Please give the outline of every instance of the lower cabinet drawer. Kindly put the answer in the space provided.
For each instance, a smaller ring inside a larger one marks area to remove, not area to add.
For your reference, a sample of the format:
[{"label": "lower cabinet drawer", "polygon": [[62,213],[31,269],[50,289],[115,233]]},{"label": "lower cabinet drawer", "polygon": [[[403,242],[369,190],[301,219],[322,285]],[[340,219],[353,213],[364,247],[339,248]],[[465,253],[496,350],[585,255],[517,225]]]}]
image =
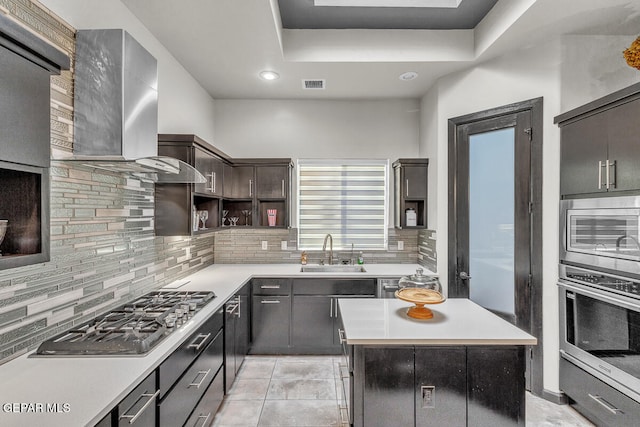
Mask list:
[{"label": "lower cabinet drawer", "polygon": [[159,412],[159,425],[164,426],[182,426],[185,422],[200,399],[222,367],[223,359],[223,332],[221,329],[214,339],[193,364],[178,381],[174,387],[165,397],[160,403]]},{"label": "lower cabinet drawer", "polygon": [[159,392],[157,391],[155,370],[141,383],[116,407],[115,416],[118,426],[129,426],[152,427],[156,425],[156,415],[155,406]]},{"label": "lower cabinet drawer", "polygon": [[560,358],[560,388],[578,405],[578,409],[593,422],[598,425],[617,426],[637,426],[640,419],[640,403],[621,393],[602,381],[568,361]]},{"label": "lower cabinet drawer", "polygon": [[223,309],[215,313],[159,366],[159,380],[160,398],[162,399],[176,381],[199,354],[206,348],[223,326]]},{"label": "lower cabinet drawer", "polygon": [[185,427],[207,427],[211,425],[217,410],[221,404],[224,397],[224,370],[220,370],[189,418],[185,424]]}]

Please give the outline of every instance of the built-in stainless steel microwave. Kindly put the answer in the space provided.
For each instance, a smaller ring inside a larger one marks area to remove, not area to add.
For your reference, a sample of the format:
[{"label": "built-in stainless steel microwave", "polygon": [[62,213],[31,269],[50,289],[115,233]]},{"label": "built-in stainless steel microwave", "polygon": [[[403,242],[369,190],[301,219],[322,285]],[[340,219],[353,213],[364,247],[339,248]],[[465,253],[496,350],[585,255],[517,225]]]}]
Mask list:
[{"label": "built-in stainless steel microwave", "polygon": [[621,197],[611,197],[561,200],[561,212],[560,259],[561,263],[584,266],[595,269],[609,270],[621,274],[640,277],[640,196],[625,196]]}]

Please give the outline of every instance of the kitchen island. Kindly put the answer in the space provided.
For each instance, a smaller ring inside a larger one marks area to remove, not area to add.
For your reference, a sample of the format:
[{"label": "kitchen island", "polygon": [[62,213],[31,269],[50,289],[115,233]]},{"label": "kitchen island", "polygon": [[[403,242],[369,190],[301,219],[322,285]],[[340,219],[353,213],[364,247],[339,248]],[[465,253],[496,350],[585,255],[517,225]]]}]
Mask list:
[{"label": "kitchen island", "polygon": [[538,343],[535,338],[467,299],[450,299],[440,304],[428,307],[435,313],[433,319],[419,320],[408,317],[405,312],[412,304],[394,299],[340,299],[338,305],[343,328],[341,334],[346,358],[343,371],[350,421],[355,426],[490,426],[525,425],[525,346]]}]

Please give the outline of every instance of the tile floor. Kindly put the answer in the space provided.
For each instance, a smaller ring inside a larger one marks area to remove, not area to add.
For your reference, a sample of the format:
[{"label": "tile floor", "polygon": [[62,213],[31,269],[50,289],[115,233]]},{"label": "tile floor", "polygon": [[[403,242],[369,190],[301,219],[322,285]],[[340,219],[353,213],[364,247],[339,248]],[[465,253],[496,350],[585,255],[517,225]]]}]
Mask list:
[{"label": "tile floor", "polygon": [[[340,401],[342,394],[338,365],[340,358],[332,356],[248,356],[243,365],[230,392],[226,397],[214,420],[213,425],[218,427],[237,426],[249,427],[268,426],[288,427],[319,426],[328,426],[347,427],[341,420]],[[568,406],[559,406],[531,395],[527,394],[527,426],[536,427],[574,427],[593,426],[589,422]]]}]

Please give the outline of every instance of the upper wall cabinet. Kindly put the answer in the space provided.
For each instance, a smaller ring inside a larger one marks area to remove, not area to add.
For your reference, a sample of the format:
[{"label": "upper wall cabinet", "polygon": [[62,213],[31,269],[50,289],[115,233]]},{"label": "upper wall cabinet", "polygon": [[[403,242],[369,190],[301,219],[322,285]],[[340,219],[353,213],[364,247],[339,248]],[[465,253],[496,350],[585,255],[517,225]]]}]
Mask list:
[{"label": "upper wall cabinet", "polygon": [[56,49],[0,13],[0,160],[47,168],[50,163],[50,75],[59,74],[62,69],[69,69],[69,59],[66,54]]},{"label": "upper wall cabinet", "polygon": [[289,223],[291,198],[290,193],[291,178],[293,165],[291,159],[285,158],[277,159],[267,158],[265,159],[239,159],[233,160],[233,167],[226,169],[224,184],[224,211],[228,220],[223,220],[223,226],[235,223],[230,218],[238,218],[236,225],[260,227],[288,227]]},{"label": "upper wall cabinet", "polygon": [[[264,226],[289,227],[290,184],[292,165],[291,159],[232,159],[195,135],[181,134],[159,134],[158,139],[158,154],[179,159],[194,167],[207,178],[204,184],[155,184],[155,205],[156,209],[155,226],[156,236],[191,235],[210,231],[219,227],[236,226],[260,227]],[[269,223],[269,213],[273,217]]]},{"label": "upper wall cabinet", "polygon": [[50,156],[50,76],[69,68],[69,58],[64,54],[0,13],[0,270],[49,261],[49,176]]},{"label": "upper wall cabinet", "polygon": [[394,173],[394,206],[395,228],[425,228],[427,223],[427,190],[428,168],[428,159],[399,159],[393,163]]},{"label": "upper wall cabinet", "polygon": [[223,154],[203,140],[194,135],[186,134],[159,134],[158,139],[158,155],[176,158],[192,166],[206,178],[206,182],[197,184],[178,183],[172,184],[155,184],[155,206],[156,210],[155,225],[156,235],[162,236],[191,235],[206,232],[221,225],[219,218],[220,204],[220,198],[223,190],[223,169],[227,162]]},{"label": "upper wall cabinet", "polygon": [[555,121],[561,128],[561,151],[560,188],[562,196],[578,195],[583,196],[590,194],[636,190],[640,189],[640,176],[637,165],[640,164],[640,119],[640,83],[627,88],[555,117]]}]

